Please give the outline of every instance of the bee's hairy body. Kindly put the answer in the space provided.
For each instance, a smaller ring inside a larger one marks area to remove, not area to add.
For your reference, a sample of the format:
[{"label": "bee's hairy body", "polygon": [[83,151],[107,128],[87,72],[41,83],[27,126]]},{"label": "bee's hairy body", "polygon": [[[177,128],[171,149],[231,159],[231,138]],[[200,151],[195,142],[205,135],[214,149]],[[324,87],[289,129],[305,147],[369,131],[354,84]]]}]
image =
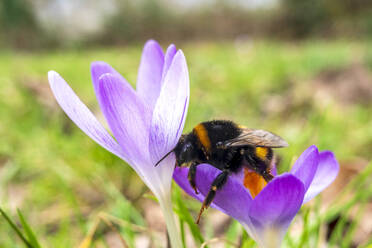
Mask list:
[{"label": "bee's hairy body", "polygon": [[262,176],[266,182],[270,181],[273,177],[270,171],[272,163],[274,157],[272,148],[276,148],[288,146],[288,144],[280,137],[267,131],[251,129],[238,125],[231,121],[225,120],[215,120],[200,123],[188,134],[182,135],[176,146],[173,150],[176,156],[176,166],[181,166],[185,165],[189,166],[188,181],[198,195],[195,182],[195,178],[198,164],[207,163],[221,170],[221,173],[213,180],[210,190],[205,198],[196,223],[198,223],[203,210],[211,204],[217,190],[221,189],[226,182],[228,177],[232,173],[237,173],[243,168],[247,168]]},{"label": "bee's hairy body", "polygon": [[233,139],[239,136],[242,131],[238,125],[230,121],[213,120],[215,121],[204,122],[195,126],[191,133],[187,135],[187,138],[196,144],[199,149],[197,156],[193,159],[200,163],[208,163],[221,170],[228,169],[232,172],[239,172],[242,166],[258,166],[265,171],[269,172],[268,162],[272,160],[273,153],[271,148],[263,147],[257,147],[248,145],[239,147],[224,148],[218,147],[218,143]]}]

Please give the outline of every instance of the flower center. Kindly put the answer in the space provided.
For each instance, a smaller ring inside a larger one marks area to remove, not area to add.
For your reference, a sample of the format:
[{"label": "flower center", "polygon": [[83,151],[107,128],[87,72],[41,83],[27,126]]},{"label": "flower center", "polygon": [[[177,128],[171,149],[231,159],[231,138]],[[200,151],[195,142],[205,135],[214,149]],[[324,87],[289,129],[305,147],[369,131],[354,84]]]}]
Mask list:
[{"label": "flower center", "polygon": [[249,190],[252,197],[254,199],[267,184],[267,183],[263,177],[259,174],[247,168],[244,168],[244,174],[243,185]]}]

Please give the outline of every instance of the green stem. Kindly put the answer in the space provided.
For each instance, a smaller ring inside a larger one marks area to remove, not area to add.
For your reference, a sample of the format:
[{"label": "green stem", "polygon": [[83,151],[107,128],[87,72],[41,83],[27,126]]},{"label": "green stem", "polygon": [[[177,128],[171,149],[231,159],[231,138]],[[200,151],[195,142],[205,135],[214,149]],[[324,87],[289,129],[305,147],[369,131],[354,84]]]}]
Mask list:
[{"label": "green stem", "polygon": [[255,240],[258,245],[258,247],[263,248],[280,248],[282,241],[282,235],[281,235],[279,230],[275,228],[269,228],[264,231],[265,232],[260,235],[258,234],[254,228],[250,228],[250,225],[252,226],[253,226],[251,222],[249,226],[248,224],[241,223],[247,232],[250,237]]},{"label": "green stem", "polygon": [[159,200],[160,206],[164,216],[167,228],[172,248],[182,248],[182,244],[180,238],[179,232],[175,221],[175,217],[173,212],[170,194],[167,194],[169,195],[159,198]]},{"label": "green stem", "polygon": [[264,248],[280,248],[282,241],[282,237],[279,230],[275,228],[268,228],[268,229],[264,231],[263,243],[262,244]]}]

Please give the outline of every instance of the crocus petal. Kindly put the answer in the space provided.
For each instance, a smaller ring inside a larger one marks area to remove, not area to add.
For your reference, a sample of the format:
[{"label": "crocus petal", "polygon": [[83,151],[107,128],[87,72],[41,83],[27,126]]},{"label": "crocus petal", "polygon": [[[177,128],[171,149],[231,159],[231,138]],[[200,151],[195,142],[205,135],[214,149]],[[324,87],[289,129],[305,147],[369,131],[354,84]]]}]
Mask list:
[{"label": "crocus petal", "polygon": [[304,203],[312,199],[313,198],[331,184],[336,178],[339,171],[339,165],[334,155],[331,151],[324,151],[319,153],[319,162],[317,170],[313,180],[310,185],[305,195]]},{"label": "crocus petal", "polygon": [[150,138],[149,147],[153,163],[155,163],[168,152],[175,147],[181,135],[186,117],[189,100],[189,76],[186,61],[182,51],[178,51],[174,58],[166,76],[158,99],[155,106],[150,127]]},{"label": "crocus petal", "polygon": [[163,68],[162,77],[164,80],[166,73],[167,73],[175,55],[177,51],[176,46],[173,44],[171,44],[167,49],[164,60],[164,64]]},{"label": "crocus petal", "polygon": [[63,110],[76,125],[91,138],[100,145],[112,153],[125,160],[122,149],[119,145],[99,122],[87,107],[81,101],[70,87],[65,81],[58,73],[53,71],[48,71],[48,77],[51,89],[57,101]]},{"label": "crocus petal", "polygon": [[291,173],[301,180],[304,185],[306,191],[309,187],[313,179],[317,169],[319,160],[319,153],[317,147],[314,145],[312,145],[302,153],[293,166],[291,170]]},{"label": "crocus petal", "polygon": [[147,184],[149,187],[154,193],[158,198],[169,194],[171,187],[173,171],[174,171],[174,166],[176,161],[174,153],[173,153],[168,156],[156,167],[155,168],[153,164],[149,164],[149,167],[153,169],[151,170],[147,168],[143,171],[144,176],[148,179],[148,183]]},{"label": "crocus petal", "polygon": [[138,73],[137,86],[137,91],[139,96],[149,105],[151,109],[153,108],[159,95],[161,87],[162,71],[163,73],[164,55],[162,49],[158,43],[153,40],[149,40],[145,45],[143,51],[140,64]]},{"label": "crocus petal", "polygon": [[[91,76],[94,88],[96,95],[99,93],[99,89],[98,91],[99,85],[99,78],[104,74],[108,73],[113,74],[121,78],[122,83],[127,84],[129,89],[130,88],[131,88],[133,92],[134,90],[126,80],[124,77],[108,64],[104,62],[100,61],[96,61],[91,63]],[[96,98],[99,99],[99,97]]]},{"label": "crocus petal", "polygon": [[302,204],[305,192],[303,183],[293,175],[288,173],[285,173],[273,179],[260,193],[253,201],[250,207],[249,214],[250,218],[258,236],[262,243],[266,243],[269,242],[268,238],[271,237],[277,239],[275,242],[280,243],[290,223],[300,208]]},{"label": "crocus petal", "polygon": [[94,88],[97,100],[100,106],[102,106],[101,97],[98,95],[100,94],[99,87],[99,78],[103,75],[107,73],[109,73],[115,75],[122,83],[126,85],[126,88],[133,92],[132,93],[132,94],[136,94],[134,90],[124,77],[114,69],[108,64],[104,62],[98,61],[91,63],[91,75]]},{"label": "crocus petal", "polygon": [[195,194],[195,192],[193,188],[191,186],[187,178],[189,170],[189,168],[185,167],[176,167],[174,170],[173,174],[173,178],[176,183],[189,195],[198,200],[202,202],[203,201],[205,196],[199,193],[200,194]]},{"label": "crocus petal", "polygon": [[141,100],[131,89],[127,84],[123,84],[121,80],[118,76],[111,74],[103,74],[99,80],[99,92],[98,97],[100,98],[101,108],[112,131],[119,144],[120,144],[126,156],[135,164],[149,164],[148,159],[148,135],[149,111]]},{"label": "crocus petal", "polygon": [[[218,190],[211,206],[231,216],[239,221],[243,222],[247,221],[247,214],[252,201],[251,197],[247,190],[243,186],[235,177],[230,176],[222,189]],[[202,201],[211,188],[211,184],[221,171],[208,164],[202,164],[197,166],[196,180],[196,184],[199,194],[195,195],[192,190],[187,178],[188,168],[176,168],[174,172],[173,176],[178,185],[182,188],[189,194],[199,200]]]}]

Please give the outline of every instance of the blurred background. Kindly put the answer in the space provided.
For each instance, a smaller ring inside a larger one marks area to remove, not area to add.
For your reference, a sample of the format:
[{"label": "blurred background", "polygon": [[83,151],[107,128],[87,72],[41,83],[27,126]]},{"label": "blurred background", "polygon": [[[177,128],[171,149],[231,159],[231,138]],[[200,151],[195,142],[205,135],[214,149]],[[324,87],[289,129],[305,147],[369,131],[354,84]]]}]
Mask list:
[{"label": "blurred background", "polygon": [[[150,38],[158,40],[165,48],[172,42],[183,50],[188,62],[191,87],[191,100],[184,132],[189,132],[198,122],[219,118],[230,119],[250,127],[270,130],[286,139],[291,147],[277,151],[281,158],[280,171],[287,171],[293,162],[308,146],[315,144],[322,150],[333,150],[342,168],[337,180],[321,195],[303,207],[293,223],[285,240],[284,247],[368,247],[372,242],[372,146],[372,0],[313,0],[309,1],[287,0],[136,0],[0,0],[0,206],[19,224],[16,209],[20,209],[43,247],[126,247],[122,240],[130,247],[165,247],[166,241],[165,227],[160,210],[152,195],[129,166],[96,144],[78,129],[60,109],[50,91],[46,73],[51,69],[59,72],[87,105],[104,124],[104,119],[96,102],[90,79],[90,62],[100,60],[109,63],[127,78],[134,87],[143,44]],[[174,207],[180,218],[185,247],[198,247],[209,242],[209,247],[255,247],[254,243],[236,222],[214,210],[207,210],[201,225],[197,227],[193,222],[201,204],[184,195],[174,184]],[[20,240],[4,219],[0,217],[0,247],[24,247]]]}]

